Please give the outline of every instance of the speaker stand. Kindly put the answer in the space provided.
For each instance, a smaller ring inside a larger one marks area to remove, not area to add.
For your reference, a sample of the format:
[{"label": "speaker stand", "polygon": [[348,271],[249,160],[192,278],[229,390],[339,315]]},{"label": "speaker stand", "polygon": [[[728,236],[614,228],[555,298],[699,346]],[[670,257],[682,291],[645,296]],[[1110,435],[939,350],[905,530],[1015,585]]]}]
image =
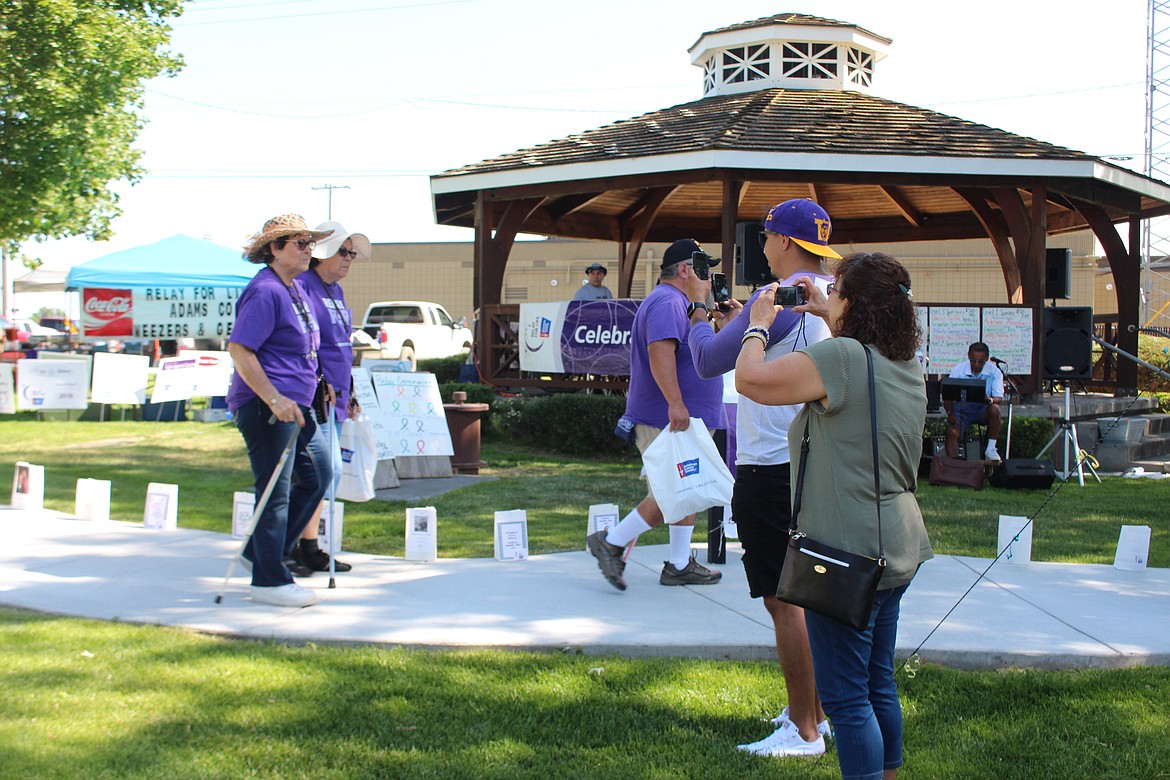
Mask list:
[{"label": "speaker stand", "polygon": [[[1057,441],[1063,439],[1064,455],[1064,469],[1056,472],[1066,483],[1071,475],[1074,468],[1078,476],[1079,486],[1084,487],[1084,475],[1083,468],[1086,464],[1094,477],[1100,484],[1101,480],[1092,465],[1080,457],[1080,449],[1075,425],[1072,424],[1070,416],[1070,397],[1071,393],[1070,384],[1066,382],[1064,388],[1064,403],[1063,416],[1054,434],[1037,455],[1036,459],[1040,459]],[[1070,466],[1070,454],[1075,465]]]}]

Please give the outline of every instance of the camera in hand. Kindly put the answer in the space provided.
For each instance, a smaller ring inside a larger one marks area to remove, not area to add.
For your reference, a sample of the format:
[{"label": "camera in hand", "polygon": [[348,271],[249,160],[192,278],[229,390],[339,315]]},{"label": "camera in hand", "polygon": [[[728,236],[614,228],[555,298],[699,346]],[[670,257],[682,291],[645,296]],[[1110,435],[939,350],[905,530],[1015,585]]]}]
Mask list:
[{"label": "camera in hand", "polygon": [[719,264],[721,262],[720,258],[713,258],[708,254],[704,252],[692,252],[692,263],[695,273],[701,279],[706,281],[709,277],[709,268]]},{"label": "camera in hand", "polygon": [[779,286],[777,289],[775,299],[776,304],[788,308],[801,305],[805,303],[805,299],[803,289],[799,286]]},{"label": "camera in hand", "polygon": [[711,277],[712,285],[712,293],[713,299],[718,309],[725,312],[731,310],[726,302],[730,297],[730,291],[727,282],[726,275],[721,273],[712,273]]}]

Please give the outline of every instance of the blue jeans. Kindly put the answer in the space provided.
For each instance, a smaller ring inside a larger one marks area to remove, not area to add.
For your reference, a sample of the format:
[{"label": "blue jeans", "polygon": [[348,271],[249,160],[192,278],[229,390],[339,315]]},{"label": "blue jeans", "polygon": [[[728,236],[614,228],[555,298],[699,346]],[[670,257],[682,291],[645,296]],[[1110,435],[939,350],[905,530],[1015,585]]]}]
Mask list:
[{"label": "blue jeans", "polygon": [[860,632],[834,620],[806,610],[805,616],[817,688],[823,708],[832,723],[843,780],[880,780],[884,770],[899,768],[902,763],[902,715],[894,678],[894,657],[900,602],[908,586],[878,591],[867,631]]},{"label": "blue jeans", "polygon": [[269,422],[272,414],[268,406],[258,399],[253,399],[238,409],[234,416],[245,441],[255,481],[256,501],[260,500],[291,436],[298,432],[293,454],[286,462],[243,553],[253,564],[252,585],[263,587],[273,587],[293,583],[293,578],[282,560],[292,554],[301,534],[325,494],[332,477],[332,459],[326,430],[318,426],[309,407],[300,407],[307,424],[298,430],[297,422]]}]

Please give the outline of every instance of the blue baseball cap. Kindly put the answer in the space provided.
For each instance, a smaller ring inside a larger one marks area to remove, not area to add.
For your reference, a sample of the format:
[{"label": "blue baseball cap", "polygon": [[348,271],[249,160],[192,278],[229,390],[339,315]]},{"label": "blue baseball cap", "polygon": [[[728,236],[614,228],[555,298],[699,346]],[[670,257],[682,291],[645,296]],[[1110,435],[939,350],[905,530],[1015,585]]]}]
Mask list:
[{"label": "blue baseball cap", "polygon": [[793,199],[774,206],[768,213],[764,221],[764,227],[766,231],[786,236],[805,249],[817,255],[830,258],[841,258],[839,254],[828,245],[832,227],[830,218],[823,208],[810,199]]}]

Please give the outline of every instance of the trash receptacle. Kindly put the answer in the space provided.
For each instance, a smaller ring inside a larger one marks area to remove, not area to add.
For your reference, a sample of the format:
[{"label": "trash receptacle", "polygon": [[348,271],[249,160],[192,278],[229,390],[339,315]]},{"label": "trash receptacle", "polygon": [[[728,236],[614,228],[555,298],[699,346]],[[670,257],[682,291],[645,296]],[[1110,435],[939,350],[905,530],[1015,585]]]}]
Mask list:
[{"label": "trash receptacle", "polygon": [[457,474],[478,474],[480,467],[487,465],[480,460],[480,416],[489,409],[489,405],[481,403],[466,403],[466,392],[456,391],[453,395],[453,403],[443,405],[451,436],[454,453],[452,460],[452,467]]}]

